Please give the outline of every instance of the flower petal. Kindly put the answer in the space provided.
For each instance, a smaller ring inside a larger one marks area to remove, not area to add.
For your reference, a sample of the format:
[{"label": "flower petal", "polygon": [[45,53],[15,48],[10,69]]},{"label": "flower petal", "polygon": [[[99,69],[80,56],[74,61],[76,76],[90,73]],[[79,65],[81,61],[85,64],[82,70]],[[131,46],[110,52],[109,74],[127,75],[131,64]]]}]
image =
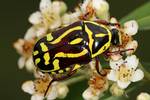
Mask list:
[{"label": "flower petal", "polygon": [[19,69],[23,69],[24,65],[25,65],[25,61],[26,61],[25,57],[20,57],[18,61],[18,65]]},{"label": "flower petal", "polygon": [[25,34],[24,39],[26,40],[30,40],[36,37],[36,30],[34,26],[33,26],[29,28]]},{"label": "flower petal", "polygon": [[30,15],[29,20],[30,23],[35,25],[36,24],[40,24],[43,20],[42,14],[38,11],[34,12],[34,13]]},{"label": "flower petal", "polygon": [[120,88],[123,89],[127,88],[128,86],[131,82],[130,81],[126,82],[123,82],[119,80],[118,79],[117,83]]},{"label": "flower petal", "polygon": [[58,95],[57,88],[56,87],[57,83],[55,82],[56,83],[52,83],[51,88],[52,89],[48,92],[47,99],[48,100],[55,100],[56,99]]},{"label": "flower petal", "polygon": [[44,100],[44,96],[39,94],[34,94],[33,96],[32,94],[31,100]]},{"label": "flower petal", "polygon": [[27,81],[23,83],[22,88],[23,91],[30,94],[34,94],[35,93],[34,86],[34,82],[32,81]]},{"label": "flower petal", "polygon": [[35,68],[32,57],[28,58],[28,59],[25,64],[26,68],[29,72],[32,72],[34,69]]},{"label": "flower petal", "polygon": [[130,68],[136,69],[138,65],[139,61],[139,59],[136,59],[138,58],[134,55],[130,55],[132,56],[126,56],[128,57],[124,60],[126,61],[124,62],[127,67]]},{"label": "flower petal", "polygon": [[136,34],[138,30],[138,23],[134,20],[133,20],[126,22],[124,25],[124,32],[129,35],[131,36]]},{"label": "flower petal", "polygon": [[107,76],[108,79],[113,81],[117,81],[116,72],[115,70],[111,70],[109,74]]},{"label": "flower petal", "polygon": [[40,5],[40,11],[42,12],[49,9],[51,6],[51,0],[41,0]]},{"label": "flower petal", "polygon": [[131,78],[131,81],[134,82],[138,81],[143,79],[144,75],[143,71],[139,69],[137,69],[133,74]]},{"label": "flower petal", "polygon": [[124,60],[122,59],[120,59],[116,61],[110,60],[109,64],[112,69],[116,70],[120,67],[119,66],[123,64]]}]

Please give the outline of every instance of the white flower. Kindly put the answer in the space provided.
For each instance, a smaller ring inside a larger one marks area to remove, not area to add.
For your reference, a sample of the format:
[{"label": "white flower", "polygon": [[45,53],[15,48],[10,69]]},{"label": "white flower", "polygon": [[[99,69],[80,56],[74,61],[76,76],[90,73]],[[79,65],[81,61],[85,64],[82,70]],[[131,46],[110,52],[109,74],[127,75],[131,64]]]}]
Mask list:
[{"label": "white flower", "polygon": [[96,14],[99,18],[108,20],[109,16],[109,12],[108,14],[109,8],[109,4],[104,0],[93,0],[93,1],[92,5],[95,10]]},{"label": "white flower", "polygon": [[141,93],[137,96],[137,100],[150,100],[150,94],[142,92],[143,93]]},{"label": "white flower", "polygon": [[19,70],[20,69],[24,68],[24,65],[27,69],[27,70],[31,72],[32,70],[33,72],[34,66],[32,59],[32,55],[31,57],[32,53],[32,51],[34,44],[35,41],[33,40],[29,40],[19,39],[18,41],[14,43],[14,47],[21,56],[18,61]]},{"label": "white flower", "polygon": [[87,9],[90,8],[91,10],[91,8],[95,10],[95,13],[98,18],[108,20],[109,18],[109,11],[108,13],[109,9],[109,4],[104,0],[85,0],[81,7],[81,9],[83,13],[83,14],[87,13]]},{"label": "white flower", "polygon": [[137,33],[138,29],[138,23],[134,20],[130,20],[132,21],[129,21],[125,23],[124,24],[124,33],[128,34],[130,36],[135,35]]},{"label": "white flower", "polygon": [[[114,61],[110,61],[110,65],[112,69],[108,75],[107,76],[108,79],[114,81],[116,81],[119,87],[123,89],[127,88],[128,86],[131,82],[135,82],[140,80],[143,79],[144,75],[145,74],[141,71],[143,70],[137,69],[137,68],[139,61],[136,57],[135,55],[130,55],[132,56],[128,56],[123,62],[119,60],[118,62]],[[122,62],[122,63],[123,64],[119,63]]]},{"label": "white flower", "polygon": [[64,84],[59,82],[53,82],[49,88],[45,97],[44,96],[45,92],[47,89],[49,84],[52,79],[50,78],[48,74],[43,74],[42,76],[34,81],[28,81],[23,83],[22,88],[23,91],[32,95],[31,98],[31,100],[44,100],[42,99],[47,98],[47,100],[53,100],[57,98],[57,97],[62,98],[66,97],[66,96],[69,91],[68,87]]}]

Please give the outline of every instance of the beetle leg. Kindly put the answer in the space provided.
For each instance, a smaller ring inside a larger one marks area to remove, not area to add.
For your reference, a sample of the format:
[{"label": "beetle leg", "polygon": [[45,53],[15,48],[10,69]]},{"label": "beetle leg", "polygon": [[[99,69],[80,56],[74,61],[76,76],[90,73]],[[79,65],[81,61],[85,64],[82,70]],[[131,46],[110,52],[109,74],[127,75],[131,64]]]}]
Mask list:
[{"label": "beetle leg", "polygon": [[105,20],[96,20],[94,21],[100,24],[111,26],[116,26],[120,27],[120,24],[118,23],[111,23]]},{"label": "beetle leg", "polygon": [[95,58],[96,62],[95,67],[98,74],[102,76],[106,76],[108,74],[104,71],[100,71],[100,63],[98,59],[98,57],[96,57],[96,60]]},{"label": "beetle leg", "polygon": [[54,81],[60,81],[68,78],[73,75],[76,71],[77,70],[74,70],[75,65],[72,67],[71,68],[68,74],[65,75],[59,78],[54,76],[53,77],[53,78],[50,82],[45,92],[44,97],[46,96],[49,89],[49,88]]}]

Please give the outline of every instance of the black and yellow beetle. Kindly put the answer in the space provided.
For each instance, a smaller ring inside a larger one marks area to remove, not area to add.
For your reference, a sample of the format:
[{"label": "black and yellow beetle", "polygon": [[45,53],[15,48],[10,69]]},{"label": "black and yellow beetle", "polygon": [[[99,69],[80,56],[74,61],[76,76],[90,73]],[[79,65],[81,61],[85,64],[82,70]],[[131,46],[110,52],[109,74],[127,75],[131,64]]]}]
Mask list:
[{"label": "black and yellow beetle", "polygon": [[49,73],[54,79],[52,80],[60,80],[65,78],[65,76],[61,78],[58,78],[57,75],[67,73],[66,76],[67,77],[71,75],[79,68],[84,64],[88,64],[91,60],[104,52],[109,48],[111,44],[115,45],[119,45],[120,43],[120,38],[119,31],[116,29],[109,29],[107,25],[108,25],[112,23],[106,23],[106,25],[92,21],[78,21],[68,26],[48,34],[44,37],[39,40],[35,45],[33,53],[33,60],[35,64],[41,72],[45,73]]}]

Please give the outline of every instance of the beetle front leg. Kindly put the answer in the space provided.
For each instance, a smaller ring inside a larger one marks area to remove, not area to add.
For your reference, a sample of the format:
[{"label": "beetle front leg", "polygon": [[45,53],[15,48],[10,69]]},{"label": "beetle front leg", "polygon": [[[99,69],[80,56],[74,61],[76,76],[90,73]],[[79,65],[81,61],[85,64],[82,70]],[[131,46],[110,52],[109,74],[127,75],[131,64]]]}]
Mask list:
[{"label": "beetle front leg", "polygon": [[98,57],[96,57],[95,60],[96,61],[95,68],[98,74],[102,76],[106,76],[107,74],[105,71],[101,70],[100,69],[100,63],[98,59]]}]

